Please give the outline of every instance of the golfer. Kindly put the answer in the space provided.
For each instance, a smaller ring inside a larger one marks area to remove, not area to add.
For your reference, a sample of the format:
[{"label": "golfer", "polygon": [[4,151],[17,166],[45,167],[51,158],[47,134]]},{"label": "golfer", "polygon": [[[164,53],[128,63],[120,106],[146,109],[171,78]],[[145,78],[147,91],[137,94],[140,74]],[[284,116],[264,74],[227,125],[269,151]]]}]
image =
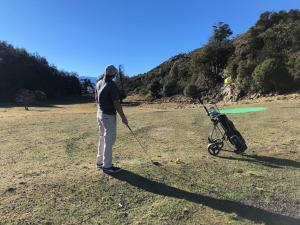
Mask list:
[{"label": "golfer", "polygon": [[123,123],[127,125],[128,123],[127,119],[123,111],[120,101],[119,94],[119,90],[113,79],[119,71],[112,65],[109,65],[105,70],[103,78],[98,81],[96,85],[95,96],[96,101],[98,110],[97,115],[98,124],[99,124],[100,135],[98,147],[98,151],[96,163],[97,163],[97,168],[103,169],[104,173],[117,173],[121,169],[113,166],[112,161],[112,147],[116,139],[116,111],[120,116]]}]

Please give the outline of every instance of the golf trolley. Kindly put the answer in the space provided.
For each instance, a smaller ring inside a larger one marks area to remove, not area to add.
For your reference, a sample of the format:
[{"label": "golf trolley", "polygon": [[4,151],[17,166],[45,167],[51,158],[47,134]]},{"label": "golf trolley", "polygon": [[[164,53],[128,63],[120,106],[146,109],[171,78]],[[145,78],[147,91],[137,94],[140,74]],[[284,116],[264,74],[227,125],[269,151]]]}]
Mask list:
[{"label": "golf trolley", "polygon": [[[225,114],[221,113],[217,106],[213,107],[208,110],[206,106],[204,105],[202,100],[200,100],[200,102],[203,106],[207,114],[210,118],[213,124],[213,130],[209,133],[208,140],[209,144],[208,145],[208,150],[209,154],[217,156],[224,145],[224,141],[227,141],[233,146],[234,152],[238,154],[244,152],[247,148],[246,142],[240,133],[235,127],[232,121],[228,119],[228,118]],[[223,130],[223,133],[222,130],[221,130],[219,124]]]}]

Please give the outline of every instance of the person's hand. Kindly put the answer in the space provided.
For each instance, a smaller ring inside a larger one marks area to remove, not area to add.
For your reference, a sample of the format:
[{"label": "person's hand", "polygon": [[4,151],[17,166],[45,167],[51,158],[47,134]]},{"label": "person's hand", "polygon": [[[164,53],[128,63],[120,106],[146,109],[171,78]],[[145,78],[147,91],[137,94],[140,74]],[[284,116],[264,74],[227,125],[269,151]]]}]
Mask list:
[{"label": "person's hand", "polygon": [[125,125],[128,125],[128,121],[126,117],[124,117],[123,116],[122,121]]}]

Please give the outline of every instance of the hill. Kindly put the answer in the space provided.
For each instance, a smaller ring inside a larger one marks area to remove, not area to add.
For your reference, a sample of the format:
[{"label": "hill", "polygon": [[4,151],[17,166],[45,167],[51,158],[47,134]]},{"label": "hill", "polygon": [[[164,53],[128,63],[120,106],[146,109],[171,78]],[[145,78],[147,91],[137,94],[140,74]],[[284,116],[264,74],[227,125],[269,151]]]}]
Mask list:
[{"label": "hill", "polygon": [[199,97],[201,91],[206,90],[215,97],[222,96],[224,89],[223,85],[226,78],[229,78],[234,93],[237,98],[247,95],[260,92],[264,94],[272,92],[282,93],[300,90],[300,10],[291,10],[288,12],[283,11],[277,12],[263,12],[255,25],[250,28],[247,32],[234,38],[231,38],[232,32],[229,25],[221,22],[213,27],[213,34],[206,45],[200,48],[185,54],[181,54],[173,57],[146,73],[135,76],[130,79],[128,90],[132,93],[146,95],[153,99],[181,94],[193,97]]},{"label": "hill", "polygon": [[80,82],[76,73],[58,70],[54,65],[50,65],[46,59],[36,54],[28,53],[24,48],[16,48],[6,42],[0,42],[0,102],[7,101],[14,101],[18,92],[23,89],[42,92],[46,94],[48,98],[59,98],[71,95],[81,95],[81,89]]},{"label": "hill", "polygon": [[96,84],[98,79],[97,77],[85,76],[80,76],[80,78],[79,76],[80,80],[83,80],[87,79],[91,81],[91,83]]}]

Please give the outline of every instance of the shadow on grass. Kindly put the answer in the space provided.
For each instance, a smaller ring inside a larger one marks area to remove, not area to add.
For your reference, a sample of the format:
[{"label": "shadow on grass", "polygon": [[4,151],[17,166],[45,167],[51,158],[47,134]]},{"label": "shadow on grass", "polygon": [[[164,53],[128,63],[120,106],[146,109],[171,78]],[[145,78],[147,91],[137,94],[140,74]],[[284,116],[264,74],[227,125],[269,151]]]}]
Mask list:
[{"label": "shadow on grass", "polygon": [[173,197],[179,199],[184,199],[191,202],[204,205],[213,209],[228,213],[234,213],[243,218],[268,225],[300,225],[300,219],[295,218],[274,213],[261,209],[251,206],[246,205],[238,202],[227,200],[218,199],[211,197],[186,191],[157,182],[146,178],[127,170],[123,170],[118,173],[110,175],[117,179],[128,183],[131,185],[152,193],[164,196]]},{"label": "shadow on grass", "polygon": [[[28,104],[29,110],[30,108],[31,107],[49,107],[60,108],[60,107],[56,105],[62,105],[81,104],[92,103],[96,102],[94,96],[88,96],[67,97],[60,99],[56,100],[36,101],[38,102]],[[21,103],[7,102],[0,102],[0,108],[4,108],[21,107],[25,107],[25,104]],[[125,100],[122,104],[123,106],[130,107],[135,107],[140,105],[144,103],[145,102],[141,100],[133,101],[127,101]]]},{"label": "shadow on grass", "polygon": [[53,105],[54,102],[47,101],[45,102],[41,102],[33,103],[26,105],[19,103],[0,103],[0,108],[6,108],[21,107],[25,108],[25,106],[29,107],[29,111],[31,107],[40,107],[51,108],[49,107],[54,108],[62,108],[58,106],[57,107],[54,103]]},{"label": "shadow on grass", "polygon": [[292,167],[296,168],[300,168],[300,162],[288,159],[284,159],[272,157],[267,156],[249,155],[243,155],[246,156],[248,158],[264,163],[268,163],[273,164],[280,166]]},{"label": "shadow on grass", "polygon": [[145,102],[143,101],[137,101],[139,100],[133,101],[129,101],[125,100],[122,102],[122,106],[129,107],[134,107],[139,106]]},{"label": "shadow on grass", "polygon": [[267,156],[249,155],[243,154],[241,158],[229,157],[221,156],[217,156],[217,157],[230,160],[244,161],[252,163],[260,164],[266,166],[274,168],[291,167],[296,168],[300,168],[300,162],[288,159],[284,159]]},{"label": "shadow on grass", "polygon": [[6,102],[1,102],[0,104],[0,108],[6,108],[19,107],[23,107],[28,106],[30,111],[30,107],[47,107],[60,108],[60,107],[56,105],[65,105],[80,104],[91,103],[95,102],[95,100],[94,96],[78,96],[74,97],[66,97],[61,99],[53,100],[54,99],[43,101],[37,101],[33,103],[30,103],[26,105],[24,103]]}]

